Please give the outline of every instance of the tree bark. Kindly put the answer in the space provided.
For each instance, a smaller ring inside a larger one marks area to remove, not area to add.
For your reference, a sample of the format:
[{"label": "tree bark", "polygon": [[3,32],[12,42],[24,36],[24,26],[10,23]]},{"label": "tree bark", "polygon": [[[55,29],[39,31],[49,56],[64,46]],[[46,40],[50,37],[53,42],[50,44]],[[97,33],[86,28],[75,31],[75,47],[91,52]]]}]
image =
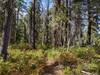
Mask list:
[{"label": "tree bark", "polygon": [[91,13],[92,15],[91,10],[90,0],[88,0],[88,21],[89,21],[87,34],[87,39],[88,37],[87,43],[90,44],[91,44],[91,30],[92,20]]},{"label": "tree bark", "polygon": [[13,14],[12,22],[11,31],[11,35],[10,42],[11,44],[15,44],[16,42],[16,11],[14,9]]},{"label": "tree bark", "polygon": [[[36,9],[35,5],[37,4],[35,4],[36,2],[37,1],[33,0],[32,5],[32,12],[31,10],[32,18],[30,15],[32,22],[31,20],[32,24],[31,22],[32,26],[31,24],[32,29],[31,30],[32,39],[31,42],[32,40],[32,45],[33,49],[36,49],[36,43],[35,45],[36,41],[36,26],[35,15],[36,11],[35,13]],[[31,37],[30,36],[30,38],[31,38]]]},{"label": "tree bark", "polygon": [[13,11],[13,1],[15,0],[8,0],[6,6],[7,4],[7,6],[5,10],[5,17],[4,30],[3,40],[2,51],[2,55],[4,60],[7,60],[7,56],[8,54],[7,50],[9,42],[10,37],[10,33],[12,21]]},{"label": "tree bark", "polygon": [[45,23],[46,33],[45,44],[48,48],[49,42],[49,25],[48,27],[49,23],[49,2],[51,1],[48,0],[47,3],[47,13],[46,11],[47,15],[46,13]]},{"label": "tree bark", "polygon": [[71,8],[72,2],[70,0],[66,0],[66,11],[67,9],[66,16],[69,18],[68,21],[67,20],[65,24],[67,25],[65,25],[66,29],[65,28],[66,32],[66,39],[65,43],[66,45],[65,46],[69,47],[70,43],[71,34],[70,30],[71,32],[71,23],[70,25],[71,17]]}]

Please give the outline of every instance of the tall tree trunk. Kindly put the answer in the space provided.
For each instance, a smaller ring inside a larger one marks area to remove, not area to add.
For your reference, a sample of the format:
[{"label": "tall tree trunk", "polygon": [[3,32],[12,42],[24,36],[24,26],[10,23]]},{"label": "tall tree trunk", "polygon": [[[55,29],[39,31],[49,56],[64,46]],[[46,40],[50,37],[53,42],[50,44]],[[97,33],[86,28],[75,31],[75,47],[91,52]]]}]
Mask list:
[{"label": "tall tree trunk", "polygon": [[81,21],[82,23],[81,15],[81,11],[80,7],[78,7],[77,18],[77,22],[76,26],[77,24],[76,31],[77,35],[76,35],[78,39],[79,45],[80,46],[82,46],[82,35],[83,37],[82,32],[82,26]]},{"label": "tall tree trunk", "polygon": [[13,1],[15,0],[7,0],[7,2],[6,6],[7,6],[5,10],[5,17],[4,30],[3,40],[2,51],[2,55],[4,60],[7,60],[7,56],[8,54],[7,50],[10,36],[11,24],[12,24],[13,10]]},{"label": "tall tree trunk", "polygon": [[27,31],[26,24],[24,24],[24,32],[23,30],[24,34],[24,41],[25,43],[28,42]]},{"label": "tall tree trunk", "polygon": [[31,46],[32,48],[32,7],[29,12],[29,43]]},{"label": "tall tree trunk", "polygon": [[[68,27],[68,19],[65,23],[65,47],[67,46],[68,40],[68,36],[67,38],[68,33],[68,29],[67,31]],[[68,17],[68,0],[66,0],[66,17]]]},{"label": "tall tree trunk", "polygon": [[72,1],[68,0],[66,0],[66,11],[67,9],[66,16],[69,18],[68,21],[67,20],[65,24],[66,24],[65,28],[66,27],[65,31],[66,29],[66,39],[65,43],[66,45],[65,46],[69,47],[70,43],[71,33],[71,23],[70,25],[71,19],[71,13]]},{"label": "tall tree trunk", "polygon": [[37,2],[34,0],[32,0],[32,7],[29,14],[29,42],[32,48],[35,49],[36,49],[36,22],[35,18],[37,17],[35,17],[36,9],[35,5],[37,5],[35,3]]},{"label": "tall tree trunk", "polygon": [[14,9],[12,21],[11,31],[11,35],[10,42],[11,44],[15,44],[16,42],[16,11]]},{"label": "tall tree trunk", "polygon": [[48,27],[49,23],[49,2],[51,1],[48,0],[47,3],[47,13],[46,11],[47,15],[46,13],[45,24],[46,34],[45,43],[45,44],[48,48],[49,42],[49,25]]},{"label": "tall tree trunk", "polygon": [[36,48],[36,44],[35,46],[36,40],[36,36],[35,38],[36,34],[36,28],[35,24],[36,26],[35,15],[35,10],[36,6],[35,8],[35,2],[37,1],[33,0],[32,11],[33,11],[32,16],[33,17],[32,20],[32,24],[33,28],[32,26],[33,30],[33,42],[32,46],[35,50]]},{"label": "tall tree trunk", "polygon": [[92,16],[91,9],[90,0],[88,0],[88,21],[89,21],[87,34],[87,39],[88,37],[87,42],[89,44],[91,44],[91,31],[92,19],[91,14]]}]

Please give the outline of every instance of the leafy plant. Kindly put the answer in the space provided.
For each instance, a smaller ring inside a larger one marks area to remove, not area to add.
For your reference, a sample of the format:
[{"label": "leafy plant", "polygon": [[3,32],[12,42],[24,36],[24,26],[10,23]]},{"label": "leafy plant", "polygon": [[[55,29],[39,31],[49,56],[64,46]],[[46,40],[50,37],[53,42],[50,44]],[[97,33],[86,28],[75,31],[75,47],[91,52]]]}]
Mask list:
[{"label": "leafy plant", "polygon": [[60,59],[61,63],[65,66],[69,66],[73,68],[75,68],[77,66],[78,62],[76,55],[72,54],[74,53],[69,52],[65,52],[60,55]]},{"label": "leafy plant", "polygon": [[76,54],[79,58],[84,59],[92,59],[95,55],[95,50],[93,48],[85,47],[78,47],[80,48],[75,48],[71,49],[71,52]]}]

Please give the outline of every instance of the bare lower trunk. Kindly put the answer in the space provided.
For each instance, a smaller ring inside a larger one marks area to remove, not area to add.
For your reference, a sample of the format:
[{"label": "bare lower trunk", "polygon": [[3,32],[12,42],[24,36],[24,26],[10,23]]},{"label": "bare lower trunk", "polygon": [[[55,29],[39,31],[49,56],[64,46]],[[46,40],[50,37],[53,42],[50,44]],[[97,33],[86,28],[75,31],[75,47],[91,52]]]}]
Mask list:
[{"label": "bare lower trunk", "polygon": [[32,10],[31,8],[29,15],[29,43],[32,47]]},{"label": "bare lower trunk", "polygon": [[7,1],[7,5],[8,7],[6,9],[5,14],[5,18],[4,29],[3,40],[2,51],[2,55],[4,60],[7,60],[7,56],[8,54],[7,50],[10,36],[10,32],[12,21],[12,17],[13,9],[13,5],[12,7],[13,0],[9,0]]},{"label": "bare lower trunk", "polygon": [[88,20],[89,22],[87,34],[87,39],[88,37],[87,42],[89,44],[91,44],[91,30],[92,26],[91,28],[92,22],[92,16],[91,18],[92,14],[91,9],[90,0],[88,2]]},{"label": "bare lower trunk", "polygon": [[34,0],[33,5],[32,9],[33,7],[33,16],[32,14],[33,18],[32,21],[33,19],[33,24],[32,22],[33,26],[33,46],[32,46],[35,50],[36,46],[35,47],[36,40],[36,36],[35,38],[36,34],[36,29],[35,31],[36,27],[35,24],[36,26],[35,17],[35,0]]},{"label": "bare lower trunk", "polygon": [[49,39],[49,25],[48,27],[49,23],[49,17],[48,19],[49,15],[49,2],[51,1],[48,0],[47,3],[47,12],[45,20],[46,20],[45,23],[46,35],[44,36],[46,36],[45,40],[45,44],[48,48],[50,42]]},{"label": "bare lower trunk", "polygon": [[11,44],[15,44],[16,42],[16,11],[14,10],[12,21],[11,31],[11,35],[10,42]]}]

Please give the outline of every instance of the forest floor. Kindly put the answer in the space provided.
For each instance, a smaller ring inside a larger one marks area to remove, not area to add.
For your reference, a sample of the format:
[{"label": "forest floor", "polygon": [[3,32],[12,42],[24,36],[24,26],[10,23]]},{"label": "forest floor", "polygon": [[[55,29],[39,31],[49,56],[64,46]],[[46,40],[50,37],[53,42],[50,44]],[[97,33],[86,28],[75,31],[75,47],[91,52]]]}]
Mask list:
[{"label": "forest floor", "polygon": [[70,48],[70,49],[68,52],[66,48],[54,48],[45,50],[45,49],[27,50],[23,48],[18,48],[18,49],[10,47],[9,48],[9,56],[7,62],[3,62],[2,58],[0,58],[0,75],[100,75],[100,53],[99,55],[95,49],[91,47],[92,48],[88,47],[76,47]]}]

